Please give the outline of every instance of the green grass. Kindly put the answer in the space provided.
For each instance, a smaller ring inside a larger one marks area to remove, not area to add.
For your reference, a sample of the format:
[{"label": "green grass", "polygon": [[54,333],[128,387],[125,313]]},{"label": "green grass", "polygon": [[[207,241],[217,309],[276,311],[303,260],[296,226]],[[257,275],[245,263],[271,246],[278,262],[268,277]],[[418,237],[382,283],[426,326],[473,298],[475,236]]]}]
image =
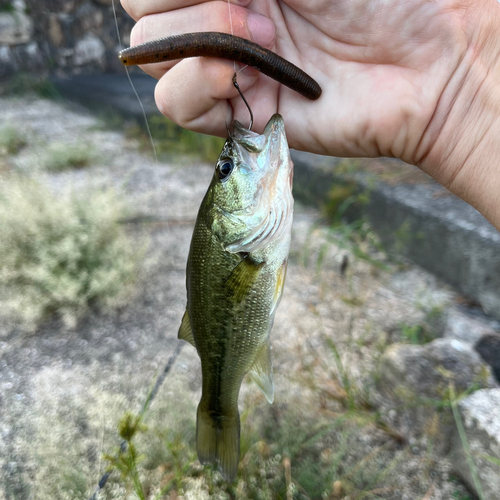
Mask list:
[{"label": "green grass", "polygon": [[425,325],[417,324],[418,325],[400,324],[402,340],[406,343],[417,345],[422,345],[426,344],[430,342],[435,338],[427,329]]},{"label": "green grass", "polygon": [[[290,498],[296,500],[319,500],[331,496],[334,481],[341,481],[344,491],[356,494],[353,498],[377,498],[372,493],[401,459],[401,452],[390,458],[387,444],[377,447],[367,455],[357,437],[368,430],[364,427],[372,425],[370,421],[357,418],[354,414],[346,414],[332,420],[322,420],[313,424],[289,407],[278,426],[272,415],[276,411],[271,407],[266,407],[260,417],[249,422],[242,418],[242,438],[249,435],[252,442],[242,446],[240,469],[237,480],[228,485],[211,466],[200,467],[196,462],[194,439],[195,434],[192,421],[175,429],[164,429],[159,421],[152,421],[149,429],[138,424],[138,417],[126,413],[119,426],[120,435],[128,443],[124,452],[117,449],[114,455],[106,455],[109,464],[120,472],[121,480],[134,498],[156,500],[168,497],[168,493],[174,491],[181,495],[190,492],[189,497],[195,498],[190,485],[194,479],[198,484],[199,492],[223,499],[254,500],[282,500]],[[360,455],[353,461],[353,449]],[[156,445],[152,443],[151,438],[156,439]],[[149,440],[143,439],[149,435]]]},{"label": "green grass", "polygon": [[55,196],[28,179],[10,175],[0,186],[0,226],[2,234],[0,241],[0,302],[4,313],[24,325],[34,328],[45,318],[55,314],[63,318],[68,325],[73,325],[91,306],[110,307],[123,303],[131,291],[137,268],[138,254],[132,247],[117,220],[123,215],[124,209],[111,192],[98,192],[76,195]]},{"label": "green grass", "polygon": [[75,144],[71,145],[59,143],[52,143],[47,149],[44,164],[45,168],[50,171],[58,172],[70,169],[77,169],[86,167],[90,165],[96,156],[92,147],[87,144]]},{"label": "green grass", "polygon": [[4,0],[0,1],[0,13],[14,13],[15,11],[15,9],[11,1],[7,0]]},{"label": "green grass", "polygon": [[17,73],[7,81],[5,88],[5,93],[8,95],[24,95],[30,93],[34,93],[41,98],[50,99],[60,99],[61,97],[55,86],[45,77],[33,74],[23,73]]},{"label": "green grass", "polygon": [[18,153],[21,149],[27,145],[27,141],[25,136],[19,129],[12,126],[5,126],[0,129],[0,155],[14,155]]},{"label": "green grass", "polygon": [[[170,159],[185,156],[198,158],[211,163],[215,163],[221,151],[225,140],[221,138],[196,133],[182,128],[172,122],[165,117],[161,116],[153,116],[148,118],[149,125],[154,142],[157,154],[160,159]],[[129,127],[126,131],[128,137],[138,140],[142,151],[152,153],[152,148],[149,135],[141,125],[137,124]]]}]

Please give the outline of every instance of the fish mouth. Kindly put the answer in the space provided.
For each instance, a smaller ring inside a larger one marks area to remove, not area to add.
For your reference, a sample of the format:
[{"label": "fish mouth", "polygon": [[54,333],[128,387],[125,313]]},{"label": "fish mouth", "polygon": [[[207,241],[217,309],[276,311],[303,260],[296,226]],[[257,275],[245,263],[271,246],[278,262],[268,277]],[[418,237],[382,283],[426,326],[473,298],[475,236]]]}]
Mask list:
[{"label": "fish mouth", "polygon": [[245,128],[237,120],[233,124],[233,137],[234,146],[242,163],[251,169],[257,186],[255,198],[243,208],[225,216],[229,219],[244,225],[248,228],[245,236],[227,245],[225,249],[230,252],[250,252],[264,247],[288,234],[290,229],[293,215],[293,198],[291,192],[293,173],[293,166],[286,138],[283,118],[278,114],[274,114],[266,125],[263,134],[258,134]]},{"label": "fish mouth", "polygon": [[263,134],[267,137],[274,133],[281,134],[285,135],[285,126],[283,118],[280,114],[276,113],[271,117],[266,125],[265,129]]}]

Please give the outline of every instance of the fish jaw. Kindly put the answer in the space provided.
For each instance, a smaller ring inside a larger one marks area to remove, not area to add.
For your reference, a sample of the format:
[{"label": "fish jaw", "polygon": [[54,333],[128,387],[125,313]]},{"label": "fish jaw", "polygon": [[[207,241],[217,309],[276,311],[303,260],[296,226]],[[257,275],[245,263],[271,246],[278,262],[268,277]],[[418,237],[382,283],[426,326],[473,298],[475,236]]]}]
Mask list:
[{"label": "fish jaw", "polygon": [[[233,123],[231,136],[228,140],[228,150],[236,165],[232,180],[240,195],[240,203],[235,203],[231,206],[221,195],[222,200],[214,203],[215,216],[212,221],[214,232],[219,235],[223,248],[230,253],[252,252],[266,247],[275,241],[279,240],[286,234],[290,233],[293,216],[293,199],[291,189],[293,174],[293,164],[287,142],[283,118],[278,114],[274,114],[267,124],[262,135],[246,129],[237,121]],[[234,186],[228,185],[225,189],[230,193]],[[224,162],[224,150],[220,160]]]}]

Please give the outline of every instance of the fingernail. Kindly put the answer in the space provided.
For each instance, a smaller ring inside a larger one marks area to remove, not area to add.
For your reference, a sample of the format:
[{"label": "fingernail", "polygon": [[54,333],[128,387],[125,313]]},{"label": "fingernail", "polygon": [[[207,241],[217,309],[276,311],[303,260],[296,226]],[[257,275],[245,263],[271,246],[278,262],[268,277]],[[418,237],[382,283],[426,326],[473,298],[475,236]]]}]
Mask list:
[{"label": "fingernail", "polygon": [[249,13],[247,20],[248,29],[253,42],[263,46],[270,46],[273,44],[275,37],[275,27],[273,22],[268,18],[262,15],[254,13]]}]

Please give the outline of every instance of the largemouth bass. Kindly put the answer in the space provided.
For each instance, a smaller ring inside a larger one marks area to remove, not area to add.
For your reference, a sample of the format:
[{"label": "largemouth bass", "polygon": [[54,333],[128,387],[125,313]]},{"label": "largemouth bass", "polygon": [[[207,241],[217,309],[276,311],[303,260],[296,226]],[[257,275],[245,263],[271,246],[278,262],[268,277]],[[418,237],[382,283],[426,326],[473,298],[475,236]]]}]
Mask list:
[{"label": "largemouth bass", "polygon": [[276,113],[269,121],[262,135],[247,130],[236,120],[216,165],[214,176],[200,207],[191,243],[187,266],[187,307],[178,336],[195,346],[201,359],[202,379],[202,394],[197,413],[197,452],[201,463],[217,463],[227,481],[234,480],[238,471],[240,424],[238,405],[238,397],[243,378],[248,372],[271,404],[274,398],[270,336],[276,310],[282,294],[290,244],[293,207],[291,188],[293,170],[282,117]]}]

